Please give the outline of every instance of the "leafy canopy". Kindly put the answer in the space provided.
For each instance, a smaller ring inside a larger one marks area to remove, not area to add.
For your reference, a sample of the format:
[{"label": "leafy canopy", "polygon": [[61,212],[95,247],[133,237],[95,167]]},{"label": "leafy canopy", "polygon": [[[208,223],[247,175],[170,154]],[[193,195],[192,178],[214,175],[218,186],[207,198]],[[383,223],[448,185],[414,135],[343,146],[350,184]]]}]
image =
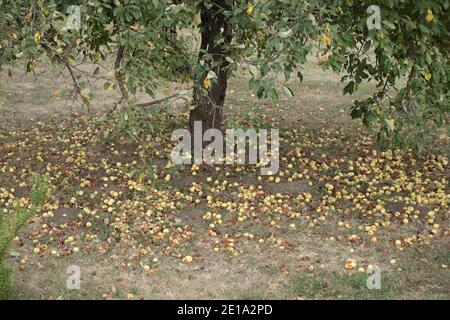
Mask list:
[{"label": "leafy canopy", "polygon": [[[209,88],[217,79],[213,71],[218,62],[208,53],[199,54],[199,31],[208,27],[202,24],[199,13],[203,6],[227,18],[232,30],[232,41],[226,44],[221,36],[214,40],[223,47],[229,76],[240,66],[245,66],[252,76],[249,85],[259,98],[269,98],[276,102],[280,92],[292,96],[292,90],[276,81],[281,74],[287,81],[294,76],[302,80],[301,67],[311,55],[317,54],[319,64],[340,74],[346,85],[343,93],[352,94],[365,82],[375,82],[377,90],[373,95],[355,103],[352,108],[352,116],[363,120],[366,125],[378,125],[381,139],[399,144],[405,143],[406,132],[413,130],[416,147],[420,148],[427,133],[443,126],[448,130],[449,112],[449,2],[445,0],[376,0],[364,1],[342,0],[260,0],[250,1],[224,0],[227,6],[219,7],[211,1],[125,0],[92,0],[88,1],[42,0],[0,0],[0,49],[2,58],[0,66],[25,61],[27,70],[31,73],[43,55],[47,55],[57,67],[64,67],[71,71],[76,91],[86,104],[93,98],[87,87],[85,76],[73,70],[74,61],[88,61],[97,65],[94,75],[106,64],[114,65],[116,79],[114,83],[105,82],[105,89],[120,87],[123,99],[138,91],[144,91],[151,96],[164,81],[188,82],[192,79],[208,79],[193,85]],[[381,29],[368,29],[367,20],[372,15],[366,11],[370,5],[379,5],[381,16]],[[70,4],[80,7],[80,23],[78,29],[66,29]]]}]

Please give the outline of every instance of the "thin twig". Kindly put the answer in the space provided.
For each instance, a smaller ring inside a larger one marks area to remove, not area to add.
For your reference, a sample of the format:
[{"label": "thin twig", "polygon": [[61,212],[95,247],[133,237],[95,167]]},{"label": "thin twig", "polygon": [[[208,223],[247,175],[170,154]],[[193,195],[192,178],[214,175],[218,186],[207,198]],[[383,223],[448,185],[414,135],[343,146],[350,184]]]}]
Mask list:
[{"label": "thin twig", "polygon": [[[82,91],[77,78],[67,58],[64,54],[59,54],[57,51],[56,53],[59,59],[63,64],[68,71],[73,83],[74,88],[76,92],[81,98],[84,104],[87,108],[90,113],[92,112],[91,105],[90,103],[82,93]],[[41,44],[47,52],[50,55],[52,51],[50,47],[46,43],[42,42]]]},{"label": "thin twig", "polygon": [[32,13],[31,30],[32,35],[34,35],[35,27],[35,18],[36,14],[35,13],[36,5],[36,1],[34,1],[32,7],[31,11]]},{"label": "thin twig", "polygon": [[182,90],[178,92],[169,96],[159,99],[148,102],[136,104],[134,104],[138,107],[142,107],[144,108],[152,106],[157,105],[175,98],[178,99],[184,99],[186,102],[187,100],[184,93],[182,92],[187,90]]}]

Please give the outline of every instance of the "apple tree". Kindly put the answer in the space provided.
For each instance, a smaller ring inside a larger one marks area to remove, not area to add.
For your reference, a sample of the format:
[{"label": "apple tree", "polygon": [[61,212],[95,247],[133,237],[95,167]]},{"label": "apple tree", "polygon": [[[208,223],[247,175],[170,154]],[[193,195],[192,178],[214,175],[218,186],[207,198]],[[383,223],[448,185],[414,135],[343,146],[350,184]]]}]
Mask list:
[{"label": "apple tree", "polygon": [[[248,83],[258,98],[269,98],[276,102],[280,94],[293,95],[292,90],[278,81],[281,74],[286,80],[296,77],[303,80],[302,66],[312,54],[318,52],[319,64],[341,75],[345,84],[344,94],[353,94],[364,82],[372,82],[377,87],[373,95],[354,103],[351,114],[355,118],[361,118],[366,125],[378,126],[380,139],[398,144],[405,143],[406,132],[415,132],[414,142],[419,147],[427,133],[443,126],[448,128],[449,96],[449,2],[445,0],[416,1],[388,0],[357,1],[351,0],[250,0],[246,1],[234,0],[101,0],[79,1],[57,0],[0,0],[0,41],[1,67],[25,61],[26,72],[32,72],[44,54],[56,65],[66,69],[73,81],[74,92],[88,106],[94,95],[87,90],[84,76],[75,67],[75,61],[88,61],[97,65],[94,74],[108,62],[114,70],[115,82],[105,84],[106,89],[116,88],[122,95],[116,106],[127,105],[130,101],[130,96],[140,91],[152,96],[164,81],[181,81],[192,87],[192,103],[189,122],[202,121],[204,129],[221,127],[228,79],[241,67],[246,67],[252,76]],[[176,97],[177,92],[163,99],[142,103],[144,107]],[[76,27],[68,27],[70,18],[75,21]]]}]

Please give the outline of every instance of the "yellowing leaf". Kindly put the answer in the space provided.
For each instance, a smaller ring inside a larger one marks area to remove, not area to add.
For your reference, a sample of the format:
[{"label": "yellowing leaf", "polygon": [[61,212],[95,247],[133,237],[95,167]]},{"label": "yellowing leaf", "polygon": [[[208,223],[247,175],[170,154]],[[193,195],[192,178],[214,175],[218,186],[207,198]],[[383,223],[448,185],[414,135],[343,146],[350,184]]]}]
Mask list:
[{"label": "yellowing leaf", "polygon": [[41,38],[41,36],[40,32],[36,32],[34,35],[34,40],[36,44],[40,42]]},{"label": "yellowing leaf", "polygon": [[427,81],[429,81],[432,77],[431,73],[427,73],[424,75],[424,79]]},{"label": "yellowing leaf", "polygon": [[30,72],[34,70],[34,66],[33,61],[28,61],[26,68],[27,72]]},{"label": "yellowing leaf", "polygon": [[324,34],[322,37],[322,40],[323,44],[327,46],[331,45],[332,41],[331,37],[327,35]]},{"label": "yellowing leaf", "polygon": [[378,115],[380,115],[382,110],[380,106],[381,105],[377,105],[377,107],[375,109],[375,113]]},{"label": "yellowing leaf", "polygon": [[433,13],[431,9],[428,9],[427,12],[427,14],[425,18],[427,22],[429,22],[433,21]]},{"label": "yellowing leaf", "polygon": [[209,89],[211,86],[211,80],[209,78],[205,78],[203,82],[204,87],[207,89]]},{"label": "yellowing leaf", "polygon": [[90,94],[84,91],[82,91],[79,93],[82,98],[85,102],[87,102],[91,101],[91,96],[89,95]]},{"label": "yellowing leaf", "polygon": [[249,2],[246,12],[248,15],[251,15],[254,9],[254,6],[250,3]]}]

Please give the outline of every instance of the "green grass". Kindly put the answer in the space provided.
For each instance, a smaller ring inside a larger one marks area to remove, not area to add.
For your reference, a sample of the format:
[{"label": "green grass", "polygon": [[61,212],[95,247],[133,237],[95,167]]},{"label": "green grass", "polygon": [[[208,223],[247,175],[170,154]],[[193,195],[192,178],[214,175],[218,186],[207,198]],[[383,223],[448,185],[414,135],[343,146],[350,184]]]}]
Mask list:
[{"label": "green grass", "polygon": [[328,269],[322,269],[312,272],[304,271],[290,278],[285,287],[286,294],[290,297],[313,299],[426,299],[448,299],[450,288],[449,270],[444,266],[448,266],[450,262],[450,251],[443,251],[436,247],[425,250],[413,249],[398,255],[400,263],[394,267],[381,264],[381,289],[368,289],[367,280],[370,275],[364,272],[350,271],[332,271]]},{"label": "green grass", "polygon": [[385,272],[381,274],[381,289],[368,289],[367,284],[368,274],[359,272],[349,273],[342,273],[321,271],[312,273],[303,272],[295,276],[287,288],[291,294],[301,298],[316,299],[324,298],[337,299],[394,299],[401,293],[400,288],[396,286],[393,274]]},{"label": "green grass", "polygon": [[42,207],[49,197],[50,189],[49,191],[49,186],[48,182],[45,177],[39,174],[33,174],[31,180],[32,178],[32,187],[30,195],[30,199],[33,206],[36,208]]},{"label": "green grass", "polygon": [[47,200],[49,196],[49,189],[48,184],[44,177],[38,174],[32,174],[32,187],[30,195],[31,206],[24,206],[18,201],[16,202],[13,210],[9,211],[5,209],[0,213],[0,299],[5,299],[9,297],[10,293],[10,281],[12,269],[5,265],[5,256],[8,248],[19,229],[23,227],[28,219],[35,215]]}]

